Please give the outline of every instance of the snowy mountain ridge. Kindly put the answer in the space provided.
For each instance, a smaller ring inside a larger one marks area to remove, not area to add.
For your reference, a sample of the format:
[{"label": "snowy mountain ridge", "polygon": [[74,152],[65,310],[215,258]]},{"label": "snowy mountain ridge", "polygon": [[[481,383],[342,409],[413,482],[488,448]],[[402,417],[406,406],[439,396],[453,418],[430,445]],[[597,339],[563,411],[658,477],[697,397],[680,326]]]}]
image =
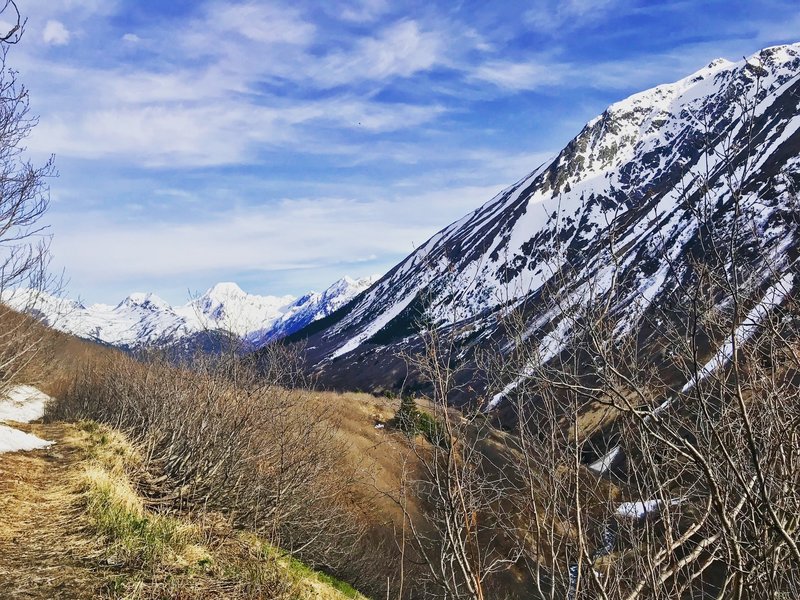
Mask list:
[{"label": "snowy mountain ridge", "polygon": [[299,298],[289,305],[280,317],[271,323],[269,327],[251,331],[245,337],[252,347],[257,348],[271,341],[285,337],[313,322],[328,316],[346,304],[356,296],[370,287],[379,277],[373,276],[356,280],[346,276],[321,293],[313,292]]},{"label": "snowy mountain ridge", "polygon": [[[467,354],[498,334],[502,316],[518,306],[530,311],[526,338],[538,341],[544,358],[552,357],[567,345],[570,332],[562,313],[611,294],[609,305],[620,333],[632,330],[649,307],[667,296],[691,268],[692,255],[701,244],[709,226],[720,229],[734,219],[733,198],[741,192],[747,228],[757,233],[747,244],[756,245],[765,262],[757,266],[763,285],[797,268],[796,190],[800,188],[800,43],[766,49],[740,62],[716,60],[681,80],[644,91],[616,103],[588,123],[560,153],[474,211],[433,236],[318,331],[307,334],[311,361],[327,384],[345,387],[397,387],[406,368],[391,357],[402,347],[412,345],[423,321],[426,327],[457,327],[465,331],[462,351]],[[548,305],[544,297],[552,293],[560,298],[558,306]]]},{"label": "snowy mountain ridge", "polygon": [[154,293],[132,293],[115,306],[104,304],[85,305],[80,302],[30,290],[7,290],[0,294],[3,302],[20,311],[36,314],[47,324],[59,330],[102,343],[132,349],[151,345],[162,346],[172,344],[204,331],[227,331],[256,347],[289,334],[311,322],[329,314],[367,288],[377,278],[373,276],[357,280],[346,277],[336,282],[322,293],[313,292],[298,299],[290,295],[279,296],[247,294],[236,283],[226,282],[217,284],[198,297],[183,305],[172,306]]}]

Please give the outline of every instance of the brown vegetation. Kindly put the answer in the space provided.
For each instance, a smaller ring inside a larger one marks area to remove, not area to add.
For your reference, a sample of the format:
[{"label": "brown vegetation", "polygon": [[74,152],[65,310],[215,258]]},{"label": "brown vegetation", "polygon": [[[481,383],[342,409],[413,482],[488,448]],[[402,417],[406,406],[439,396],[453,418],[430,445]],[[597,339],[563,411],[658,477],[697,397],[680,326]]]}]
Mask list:
[{"label": "brown vegetation", "polygon": [[79,372],[48,414],[48,418],[71,421],[87,418],[99,420],[127,433],[143,450],[146,474],[140,486],[153,503],[191,512],[221,511],[236,524],[268,537],[273,544],[306,557],[332,570],[343,568],[344,549],[352,547],[362,533],[361,521],[352,517],[360,510],[348,493],[359,473],[344,460],[345,448],[336,435],[336,423],[326,405],[319,398],[301,389],[289,390],[254,376],[254,371],[243,364],[201,364],[193,370],[178,368],[157,358],[142,362],[123,356],[114,356],[111,360],[91,364]]},{"label": "brown vegetation", "polygon": [[0,586],[4,598],[192,598],[253,598],[318,600],[361,599],[351,587],[311,571],[259,538],[236,531],[224,517],[210,512],[195,520],[160,514],[148,508],[133,486],[132,476],[141,466],[141,456],[121,435],[97,424],[86,422],[76,425],[56,424],[26,426],[34,433],[56,441],[56,445],[46,450],[0,455]]}]

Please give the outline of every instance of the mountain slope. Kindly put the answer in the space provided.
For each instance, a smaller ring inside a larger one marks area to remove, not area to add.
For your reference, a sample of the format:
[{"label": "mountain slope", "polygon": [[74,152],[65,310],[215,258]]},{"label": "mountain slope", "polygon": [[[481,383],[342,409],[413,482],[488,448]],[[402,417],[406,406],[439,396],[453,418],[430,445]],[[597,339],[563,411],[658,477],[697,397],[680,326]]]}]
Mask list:
[{"label": "mountain slope", "polygon": [[345,277],[320,294],[313,292],[299,299],[289,296],[261,296],[246,293],[234,283],[219,283],[185,305],[173,307],[153,293],[133,293],[115,306],[96,304],[85,306],[79,302],[29,290],[9,290],[2,294],[3,301],[13,308],[38,315],[47,324],[59,330],[87,339],[125,348],[136,348],[152,345],[163,346],[191,340],[205,332],[227,331],[256,347],[289,334],[315,320],[325,316],[368,287],[375,278],[355,280]]},{"label": "mountain slope", "polygon": [[470,214],[440,231],[348,306],[305,332],[310,360],[326,385],[371,388],[400,387],[407,372],[397,350],[419,348],[419,322],[457,332],[462,357],[492,342],[502,345],[501,319],[511,308],[524,308],[528,317],[525,338],[539,344],[543,361],[567,347],[571,333],[564,312],[603,300],[616,320],[619,334],[631,331],[648,309],[665,301],[707,249],[709,233],[733,226],[746,227],[742,249],[753,248],[754,288],[797,271],[797,196],[800,174],[800,44],[770,48],[738,63],[717,60],[682,80],[641,92],[613,105],[592,121],[556,156]]},{"label": "mountain slope", "polygon": [[269,327],[248,333],[246,337],[251,346],[257,348],[271,341],[288,336],[313,322],[328,316],[346,304],[355,297],[367,289],[378,279],[374,276],[355,280],[346,276],[321,293],[312,292],[299,298],[287,307],[281,316],[271,323]]}]

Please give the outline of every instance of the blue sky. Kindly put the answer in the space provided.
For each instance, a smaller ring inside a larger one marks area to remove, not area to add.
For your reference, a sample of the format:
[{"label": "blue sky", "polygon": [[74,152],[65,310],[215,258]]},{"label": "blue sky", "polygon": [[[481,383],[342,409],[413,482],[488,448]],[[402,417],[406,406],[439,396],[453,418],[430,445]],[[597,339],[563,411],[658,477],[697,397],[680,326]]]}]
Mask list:
[{"label": "blue sky", "polygon": [[436,231],[489,199],[552,155],[608,104],[648,87],[681,78],[719,56],[735,60],[767,46],[800,39],[800,6],[796,0],[757,1],[531,0],[527,2],[354,0],[341,2],[186,0],[17,0],[28,21],[24,40],[11,50],[8,61],[30,90],[32,110],[41,120],[26,144],[35,162],[54,152],[60,176],[50,182],[53,267],[67,272],[69,296],[111,303],[136,290],[154,291],[175,304],[219,281],[233,280],[252,293],[295,294],[324,287],[343,275],[360,276],[384,272]]}]

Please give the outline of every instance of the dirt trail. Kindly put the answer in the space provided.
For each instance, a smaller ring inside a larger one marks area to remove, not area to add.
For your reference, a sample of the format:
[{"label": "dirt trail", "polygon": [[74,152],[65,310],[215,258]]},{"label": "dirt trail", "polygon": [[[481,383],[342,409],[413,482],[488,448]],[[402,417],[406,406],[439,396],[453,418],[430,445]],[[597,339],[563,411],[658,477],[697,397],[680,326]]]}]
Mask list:
[{"label": "dirt trail", "polygon": [[81,509],[76,479],[82,468],[85,452],[75,443],[75,429],[68,425],[54,424],[50,425],[14,425],[20,429],[56,442],[52,447],[38,450],[0,454],[0,599],[52,599],[63,598],[78,599],[98,597],[103,575],[98,572],[99,558],[86,533],[88,523]]}]

